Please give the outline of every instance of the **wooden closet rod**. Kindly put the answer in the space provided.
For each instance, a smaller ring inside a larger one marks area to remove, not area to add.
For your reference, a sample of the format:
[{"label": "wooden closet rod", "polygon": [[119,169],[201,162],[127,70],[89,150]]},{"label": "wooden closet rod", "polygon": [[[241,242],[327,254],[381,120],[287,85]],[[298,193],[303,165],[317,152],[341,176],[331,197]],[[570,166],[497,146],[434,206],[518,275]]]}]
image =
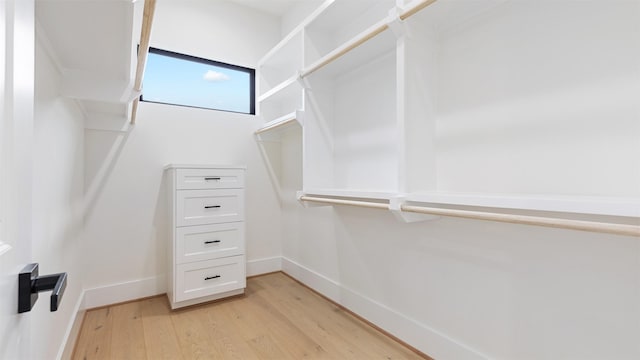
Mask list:
[{"label": "wooden closet rod", "polygon": [[[370,28],[366,33],[360,35],[360,37],[336,49],[307,68],[302,71],[300,75],[303,78],[309,75],[341,57],[350,51],[361,45],[384,31],[388,29],[388,24],[384,23],[385,24],[379,24]],[[400,20],[404,20],[437,1],[438,0],[423,0],[416,3],[404,11],[399,16]]]},{"label": "wooden closet rod", "polygon": [[[403,211],[423,214],[456,217],[480,220],[541,226],[595,232],[640,237],[640,226],[622,224],[595,222],[567,219],[532,216],[510,214],[438,208],[410,205],[401,205],[400,209]],[[358,201],[330,198],[306,196],[301,196],[299,200],[314,202],[341,205],[355,206],[368,208],[383,209],[389,210],[389,204],[362,201]]]},{"label": "wooden closet rod", "polygon": [[640,236],[640,226],[622,224],[595,222],[567,219],[520,215],[451,209],[447,209],[406,205],[401,205],[401,210],[409,212],[433,215],[449,216],[480,220],[492,221],[541,226],[576,230],[632,236]]},{"label": "wooden closet rod", "polygon": [[404,11],[400,14],[399,19],[404,20],[415,14],[421,10],[432,4],[438,0],[422,0],[417,3]]},{"label": "wooden closet rod", "polygon": [[309,75],[341,57],[350,51],[361,45],[382,32],[389,28],[387,24],[381,24],[371,28],[369,31],[353,41],[342,46],[336,49],[320,60],[313,64],[307,69],[303,70],[300,75],[303,78]]},{"label": "wooden closet rod", "polygon": [[[143,18],[140,41],[138,52],[136,74],[134,85],[134,91],[139,93],[142,89],[142,83],[147,60],[149,51],[149,45],[153,18],[156,4],[156,0],[145,0],[143,12]],[[135,124],[139,99],[137,95],[132,104],[131,125]]]}]

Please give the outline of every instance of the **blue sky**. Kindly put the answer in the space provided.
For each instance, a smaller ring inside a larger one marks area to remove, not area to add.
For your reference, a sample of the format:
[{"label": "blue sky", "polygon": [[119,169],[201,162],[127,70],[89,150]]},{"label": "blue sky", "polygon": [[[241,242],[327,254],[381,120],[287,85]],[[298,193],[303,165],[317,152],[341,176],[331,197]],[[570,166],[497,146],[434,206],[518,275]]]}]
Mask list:
[{"label": "blue sky", "polygon": [[148,101],[184,105],[248,113],[250,112],[250,73],[234,70],[153,53],[149,53],[143,81],[143,99]]}]

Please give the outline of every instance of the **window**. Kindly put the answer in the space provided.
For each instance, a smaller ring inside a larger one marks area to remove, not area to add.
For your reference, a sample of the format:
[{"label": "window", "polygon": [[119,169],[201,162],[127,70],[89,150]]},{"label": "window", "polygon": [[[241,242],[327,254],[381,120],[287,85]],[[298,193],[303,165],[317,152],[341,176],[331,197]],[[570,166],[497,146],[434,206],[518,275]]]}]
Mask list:
[{"label": "window", "polygon": [[255,70],[247,68],[154,48],[150,48],[144,77],[142,101],[211,109],[250,114],[255,114]]}]

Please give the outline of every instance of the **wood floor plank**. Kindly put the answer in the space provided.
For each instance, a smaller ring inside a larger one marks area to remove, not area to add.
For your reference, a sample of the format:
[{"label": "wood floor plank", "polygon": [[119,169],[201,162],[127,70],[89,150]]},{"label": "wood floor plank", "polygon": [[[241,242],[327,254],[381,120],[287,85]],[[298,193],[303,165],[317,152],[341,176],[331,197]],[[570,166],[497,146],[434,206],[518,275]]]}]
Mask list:
[{"label": "wood floor plank", "polygon": [[233,323],[237,330],[237,335],[242,338],[251,349],[256,358],[273,359],[290,359],[285,350],[283,344],[278,344],[272,337],[267,324],[257,311],[256,307],[250,305],[253,295],[249,294],[243,302],[239,303],[231,303],[227,310],[223,313],[218,315],[225,317],[228,322]]},{"label": "wood floor plank", "polygon": [[148,359],[183,359],[177,336],[170,316],[171,312],[166,297],[157,297],[143,300],[142,301],[142,317],[144,332],[144,338],[147,356]]},{"label": "wood floor plank", "polygon": [[111,359],[110,345],[112,334],[112,325],[113,319],[111,310],[108,306],[107,308],[97,309],[86,313],[82,328],[76,346],[73,357],[75,359]]},{"label": "wood floor plank", "polygon": [[112,337],[110,347],[110,351],[112,359],[146,359],[146,347],[144,341],[144,332],[142,318],[142,302],[131,302],[112,307],[113,325]]},{"label": "wood floor plank", "polygon": [[282,273],[276,273],[249,279],[245,295],[202,305],[171,311],[165,297],[152,298],[102,309],[88,311],[77,344],[74,359],[254,359],[424,359],[421,356]]},{"label": "wood floor plank", "polygon": [[[314,310],[313,314],[309,313],[309,309],[299,304],[300,298],[296,296],[290,296],[282,291],[281,287],[276,287],[268,290],[272,299],[277,305],[286,310],[285,314],[291,321],[295,321],[306,334],[313,339],[328,352],[336,355],[341,359],[356,359],[361,350],[347,339],[343,337],[324,324],[328,319],[321,311]],[[257,283],[263,279],[256,279]]]},{"label": "wood floor plank", "polygon": [[251,310],[254,315],[255,319],[264,324],[270,335],[277,343],[286,344],[283,349],[291,358],[295,359],[312,358],[316,359],[329,358],[325,350],[303,330],[297,326],[294,322],[289,319],[275,306],[259,294],[255,294],[246,305],[246,308]]},{"label": "wood floor plank", "polygon": [[224,359],[248,359],[259,358],[249,342],[244,337],[239,336],[240,330],[233,314],[232,307],[233,302],[245,301],[245,299],[233,299],[224,301],[204,307],[207,315],[204,319],[208,324],[216,348]]},{"label": "wood floor plank", "polygon": [[344,349],[349,349],[350,353],[365,354],[370,358],[409,359],[423,359],[417,354],[404,346],[398,346],[397,342],[383,334],[341,308],[330,302],[286,276],[280,277],[264,277],[262,286],[269,291],[274,298],[286,302],[287,306],[292,312],[298,310],[298,313],[317,323],[319,327],[331,332],[332,338],[335,342],[341,342]]},{"label": "wood floor plank", "polygon": [[201,322],[202,312],[200,309],[190,309],[170,315],[176,333],[183,357],[186,359],[211,359],[215,358],[217,354],[209,336],[209,332],[205,323]]}]

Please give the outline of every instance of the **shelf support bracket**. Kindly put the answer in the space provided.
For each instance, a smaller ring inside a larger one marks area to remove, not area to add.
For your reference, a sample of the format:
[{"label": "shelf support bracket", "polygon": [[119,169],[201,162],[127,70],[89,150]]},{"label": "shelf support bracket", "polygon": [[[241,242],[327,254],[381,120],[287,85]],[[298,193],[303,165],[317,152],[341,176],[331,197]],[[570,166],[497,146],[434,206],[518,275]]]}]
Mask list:
[{"label": "shelf support bracket", "polygon": [[393,7],[389,12],[387,19],[387,25],[389,29],[393,32],[397,39],[405,37],[409,37],[411,36],[409,28],[405,22],[400,17],[402,11],[403,10],[397,7]]},{"label": "shelf support bracket", "polygon": [[326,207],[332,206],[331,204],[327,203],[311,202],[302,200],[301,198],[306,195],[304,191],[297,191],[296,194],[296,199],[301,206],[305,208],[309,208]]},{"label": "shelf support bracket", "polygon": [[435,220],[440,218],[440,216],[431,215],[406,212],[402,211],[401,207],[406,204],[406,200],[404,196],[391,197],[389,203],[389,211],[391,211],[398,221],[406,223],[411,223],[423,221]]},{"label": "shelf support bracket", "polygon": [[302,70],[299,70],[297,78],[297,80],[301,87],[305,90],[311,90],[311,86],[307,77],[302,76]]}]

